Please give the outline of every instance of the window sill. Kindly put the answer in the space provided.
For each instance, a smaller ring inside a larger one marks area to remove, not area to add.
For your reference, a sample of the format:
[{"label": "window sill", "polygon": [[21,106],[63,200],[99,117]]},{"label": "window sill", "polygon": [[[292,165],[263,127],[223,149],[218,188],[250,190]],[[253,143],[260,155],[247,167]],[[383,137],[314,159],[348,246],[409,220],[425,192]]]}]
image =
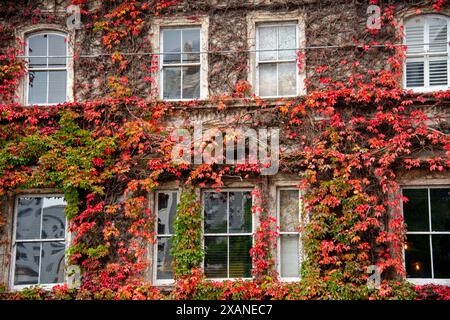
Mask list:
[{"label": "window sill", "polygon": [[441,279],[421,278],[406,278],[407,281],[415,285],[430,285],[428,284],[441,285],[450,286],[450,279]]},{"label": "window sill", "polygon": [[10,290],[13,292],[19,291],[27,289],[38,288],[46,291],[50,291],[56,286],[62,286],[66,284],[67,283],[57,283],[53,284],[43,284],[37,285],[39,284],[21,285],[15,285],[10,287]]}]

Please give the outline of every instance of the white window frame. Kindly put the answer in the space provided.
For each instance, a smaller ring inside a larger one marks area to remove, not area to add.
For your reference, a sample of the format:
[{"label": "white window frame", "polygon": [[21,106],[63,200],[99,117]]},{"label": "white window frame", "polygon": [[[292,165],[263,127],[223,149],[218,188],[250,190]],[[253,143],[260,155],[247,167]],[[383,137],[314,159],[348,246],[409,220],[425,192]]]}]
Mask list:
[{"label": "white window frame", "polygon": [[[32,287],[37,287],[41,288],[45,290],[51,290],[55,286],[60,285],[64,285],[67,281],[69,275],[67,273],[65,269],[64,274],[64,282],[60,283],[48,284],[40,284],[18,285],[14,285],[16,256],[16,246],[17,242],[35,242],[39,243],[48,242],[62,242],[64,239],[65,247],[65,267],[67,267],[66,254],[68,248],[70,243],[70,235],[68,227],[68,221],[66,216],[65,231],[65,238],[47,239],[29,239],[17,241],[16,238],[17,227],[18,217],[18,204],[19,198],[42,198],[61,197],[66,201],[63,194],[59,193],[49,194],[42,193],[36,194],[31,193],[27,194],[21,194],[16,196],[14,202],[13,232],[12,236],[11,249],[10,277],[10,288],[14,291],[20,290]],[[41,221],[43,215],[41,211]],[[40,266],[39,268],[39,278],[40,276]],[[41,264],[41,258],[40,261]]]},{"label": "white window frame", "polygon": [[[268,25],[293,24],[297,24],[297,47],[302,48],[306,46],[305,25],[305,14],[298,10],[286,12],[254,11],[248,13],[246,18],[247,26],[247,35],[248,47],[250,51],[248,63],[249,67],[248,77],[248,81],[251,85],[255,94],[259,96],[259,86],[257,62],[257,38],[258,36],[257,25]],[[300,71],[296,62],[297,84],[296,82],[297,91],[295,95],[289,96],[262,97],[268,99],[275,98],[292,97],[304,95],[307,93],[305,84],[306,74],[306,59],[300,62],[302,63],[302,67]]]},{"label": "white window frame", "polygon": [[[446,232],[428,231],[406,231],[406,235],[429,235],[430,247],[431,270],[432,278],[410,278],[406,277],[406,251],[403,246],[403,268],[404,266],[406,280],[414,284],[419,285],[433,284],[446,285],[450,285],[450,279],[434,278],[434,269],[433,254],[432,239],[432,235],[450,235],[450,231]],[[401,191],[403,197],[403,190],[408,189],[428,189],[428,207],[429,225],[431,230],[432,225],[431,214],[431,205],[430,190],[433,189],[450,188],[449,185],[416,185],[412,186],[402,186]],[[403,201],[401,201],[401,205],[402,215],[404,217],[403,205]]]},{"label": "white window frame", "polygon": [[[202,88],[201,81],[202,56],[205,53],[199,53],[199,62],[192,63],[183,63],[182,58],[183,52],[180,53],[180,57],[181,59],[180,63],[164,64],[164,59],[165,52],[161,52],[159,61],[160,69],[160,98],[166,101],[186,101],[197,100],[201,99],[202,94],[201,92]],[[180,85],[181,83],[180,93],[181,99],[169,99],[163,97],[164,91],[164,68],[171,68],[173,67],[177,67],[181,68],[180,77]],[[200,93],[198,98],[188,99],[182,98],[183,94],[183,67],[199,67],[199,87]],[[161,29],[160,42],[160,48],[164,48],[163,44],[164,42],[164,30],[175,30],[180,31],[181,35],[181,45],[183,42],[183,30],[199,30],[200,49],[201,51],[202,37],[201,26],[182,26],[178,27],[164,27]],[[182,51],[184,49],[180,46]]]},{"label": "white window frame", "polygon": [[[205,237],[209,236],[212,237],[226,237],[228,238],[234,236],[250,236],[252,240],[252,248],[254,244],[255,217],[255,213],[252,212],[252,227],[251,232],[245,233],[205,233],[204,227],[205,209],[205,193],[212,192],[218,193],[225,192],[251,192],[254,190],[251,188],[223,188],[219,192],[215,189],[206,189],[202,190],[201,202],[202,204],[202,216],[203,220],[202,227],[202,247],[205,253],[205,256],[202,263],[202,269],[205,270],[205,260],[206,256],[205,245]],[[250,277],[238,278],[233,277],[217,278],[206,278],[207,280],[216,281],[220,282],[229,280],[234,281],[239,279],[246,280],[250,280],[254,277]],[[227,253],[228,257],[227,264],[227,274],[229,274],[229,240],[227,243]],[[227,201],[227,230],[229,230],[229,201]],[[255,198],[251,193],[252,207],[254,204]],[[251,269],[252,271],[253,265],[252,263]]]},{"label": "white window frame", "polygon": [[[66,71],[66,98],[64,103],[70,101],[70,93],[69,93],[71,85],[69,79],[70,78],[69,71],[70,70],[69,65],[69,34],[65,32],[61,31],[49,30],[41,30],[41,31],[26,33],[26,54],[28,57],[29,51],[29,40],[34,37],[40,35],[44,34],[49,35],[56,35],[65,37],[66,49],[66,64],[64,68],[50,68],[46,67],[34,68],[28,66],[25,78],[24,88],[25,96],[25,105],[30,106],[29,99],[29,88],[30,72],[37,71],[43,71],[47,72],[54,71]],[[46,103],[32,104],[34,105],[43,106],[47,106],[56,105],[59,103]],[[46,96],[48,102],[49,88],[49,79],[47,76],[47,91]],[[51,58],[48,53],[49,48],[48,43],[48,36],[47,38],[47,52],[46,59]],[[25,60],[29,63],[29,57]]]},{"label": "white window frame", "polygon": [[[424,19],[424,43],[425,52],[417,53],[411,53],[405,52],[405,58],[403,64],[403,87],[408,90],[411,90],[418,93],[423,93],[446,90],[450,87],[450,70],[449,55],[450,29],[450,18],[444,15],[438,14],[426,14],[419,16],[413,16],[404,20],[404,28],[411,20],[418,19]],[[429,52],[429,20],[434,17],[445,19],[447,23],[447,53],[441,52]],[[445,55],[448,57],[446,58],[447,64],[447,85],[434,86],[430,86],[429,63],[431,61],[442,60]],[[406,68],[407,62],[424,62],[424,87],[407,87],[407,75]],[[406,34],[403,38],[404,45],[406,45]]]},{"label": "white window frame", "polygon": [[161,286],[174,284],[175,282],[174,278],[172,279],[158,279],[157,276],[158,252],[158,238],[173,238],[174,234],[168,234],[158,235],[158,216],[159,194],[164,193],[177,193],[177,206],[180,201],[180,192],[174,188],[169,190],[158,190],[155,194],[155,202],[154,200],[155,206],[156,219],[155,228],[155,236],[156,240],[153,246],[153,274],[153,283],[156,285],[161,285]]},{"label": "white window frame", "polygon": [[301,235],[300,231],[294,232],[281,231],[281,202],[280,204],[281,196],[280,198],[281,191],[290,191],[294,190],[298,192],[299,196],[299,214],[298,221],[300,225],[301,220],[302,198],[302,193],[298,188],[294,187],[278,187],[277,190],[277,205],[276,209],[277,213],[277,226],[279,229],[278,233],[279,235],[277,241],[277,258],[278,256],[277,270],[281,281],[286,282],[295,282],[301,280],[300,273],[300,268],[299,269],[299,277],[281,277],[281,262],[282,264],[281,255],[281,235],[298,235],[299,239],[299,244],[298,246],[299,250],[298,254],[298,258],[299,268],[301,265],[302,260],[301,249],[302,251],[301,242]]},{"label": "white window frame", "polygon": [[[262,96],[260,97],[265,98],[295,97],[299,91],[299,70],[297,62],[297,54],[294,59],[290,59],[280,60],[278,56],[280,52],[278,49],[276,50],[277,58],[276,60],[260,60],[260,53],[259,49],[260,37],[260,28],[277,28],[277,44],[279,37],[279,31],[278,27],[283,26],[295,26],[296,37],[296,43],[292,49],[294,49],[296,53],[298,52],[297,48],[299,47],[298,43],[299,39],[299,26],[298,21],[279,21],[281,22],[259,23],[256,26],[256,86],[255,91],[257,96],[260,96],[260,74],[259,76],[260,65],[265,64],[275,64],[277,72],[276,71],[277,94],[273,96]],[[295,71],[296,77],[295,82],[296,86],[295,90],[295,94],[291,95],[279,95],[279,75],[278,71],[280,63],[295,63]]]}]

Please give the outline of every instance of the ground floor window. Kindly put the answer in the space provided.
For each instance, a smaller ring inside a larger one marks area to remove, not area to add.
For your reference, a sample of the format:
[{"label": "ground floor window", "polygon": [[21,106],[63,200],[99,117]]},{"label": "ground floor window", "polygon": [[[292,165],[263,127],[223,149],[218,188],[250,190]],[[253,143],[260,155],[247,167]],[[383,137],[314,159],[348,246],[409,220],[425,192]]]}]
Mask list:
[{"label": "ground floor window", "polygon": [[252,244],[253,220],[251,209],[252,205],[252,198],[250,190],[227,190],[220,192],[211,191],[203,193],[204,217],[204,240],[205,254],[204,269],[205,273],[208,278],[250,278],[252,265],[250,251]]},{"label": "ground floor window", "polygon": [[405,244],[405,265],[407,277],[412,278],[441,279],[450,279],[450,187],[423,187],[419,188],[403,188],[403,196],[409,199],[403,203],[403,211],[404,219],[407,225],[407,240]]},{"label": "ground floor window", "polygon": [[298,189],[292,188],[283,188],[278,190],[277,202],[277,218],[279,230],[278,257],[278,271],[282,279],[291,280],[298,280],[299,278],[300,259],[299,255],[300,247],[299,249],[300,239],[299,231],[300,211],[300,193]]},{"label": "ground floor window", "polygon": [[178,195],[177,191],[159,191],[156,195],[157,226],[156,257],[155,278],[158,283],[168,282],[172,282],[174,278],[173,271],[171,250],[172,244],[173,228],[176,217],[177,204],[178,200]]},{"label": "ground floor window", "polygon": [[33,285],[50,285],[64,283],[64,276],[66,241],[66,221],[64,210],[66,203],[63,197],[58,196],[34,195],[32,196],[21,196],[16,199],[15,213],[13,247],[12,276],[12,281],[13,287],[17,287]]}]

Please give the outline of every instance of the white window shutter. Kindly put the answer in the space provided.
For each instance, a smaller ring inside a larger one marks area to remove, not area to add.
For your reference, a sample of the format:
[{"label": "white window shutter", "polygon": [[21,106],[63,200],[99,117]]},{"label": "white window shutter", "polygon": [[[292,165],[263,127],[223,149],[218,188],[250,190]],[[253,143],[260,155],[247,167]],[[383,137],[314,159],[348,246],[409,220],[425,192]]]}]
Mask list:
[{"label": "white window shutter", "polygon": [[413,21],[412,21],[406,25],[405,31],[405,35],[407,48],[407,53],[419,53],[424,52],[424,45],[425,41],[424,40],[425,34],[424,19],[418,19]]}]

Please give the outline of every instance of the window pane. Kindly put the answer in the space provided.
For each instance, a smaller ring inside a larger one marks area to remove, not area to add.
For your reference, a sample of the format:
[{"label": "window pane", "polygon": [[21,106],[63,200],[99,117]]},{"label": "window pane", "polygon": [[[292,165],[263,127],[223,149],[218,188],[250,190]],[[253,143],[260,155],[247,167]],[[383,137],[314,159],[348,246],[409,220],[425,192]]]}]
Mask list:
[{"label": "window pane", "polygon": [[207,192],[204,194],[205,200],[205,205],[204,209],[205,217],[205,233],[227,233],[227,193],[223,192]]},{"label": "window pane", "polygon": [[229,192],[229,233],[252,233],[252,214],[251,212],[252,202],[250,190],[245,192]]},{"label": "window pane", "polygon": [[409,87],[420,87],[424,86],[424,62],[407,62],[406,65],[406,86]]},{"label": "window pane", "polygon": [[403,189],[403,196],[407,197],[409,201],[403,203],[403,207],[404,219],[407,225],[407,231],[430,231],[429,224],[428,194],[428,189]]},{"label": "window pane", "polygon": [[429,50],[432,52],[447,52],[447,25],[446,20],[436,17],[432,17],[430,22],[429,29],[429,43],[430,41]]},{"label": "window pane", "polygon": [[431,204],[432,226],[433,231],[450,231],[450,188],[430,188]]},{"label": "window pane", "polygon": [[30,56],[29,61],[29,66],[32,68],[39,68],[46,67],[47,63],[46,58],[33,58],[33,56],[47,56],[47,35],[41,34],[43,35],[38,35],[30,37],[28,41],[28,55]]},{"label": "window pane", "polygon": [[405,263],[406,267],[407,277],[416,278],[431,278],[431,267],[430,244],[429,235],[407,235],[407,243],[405,249]]},{"label": "window pane", "polygon": [[447,85],[447,60],[443,60],[439,61],[431,61],[429,62],[429,66],[430,86],[438,86]]},{"label": "window pane", "polygon": [[432,238],[433,252],[433,256],[434,278],[443,278],[450,279],[450,235],[433,235]]},{"label": "window pane", "polygon": [[280,235],[280,250],[281,258],[280,256],[281,270],[281,277],[290,277],[295,278],[299,277],[299,235]]},{"label": "window pane", "polygon": [[65,242],[43,242],[42,245],[42,249],[40,279],[40,284],[64,283],[64,270],[65,262],[64,258],[65,248]]},{"label": "window pane", "polygon": [[229,277],[236,278],[247,278],[251,276],[251,269],[252,265],[250,253],[249,252],[252,246],[252,236],[230,236],[229,239],[229,264]]},{"label": "window pane", "polygon": [[280,96],[295,95],[296,93],[296,61],[291,63],[278,63],[278,67],[279,94]]},{"label": "window pane", "polygon": [[171,238],[167,237],[158,237],[157,250],[158,250],[157,257],[157,279],[173,279],[173,269],[172,265],[173,259],[170,253],[172,245]]},{"label": "window pane", "polygon": [[181,99],[181,67],[169,68],[163,68],[163,99]]},{"label": "window pane", "polygon": [[211,278],[227,278],[227,237],[205,237],[205,273],[206,277]]},{"label": "window pane", "polygon": [[[278,49],[288,49],[297,48],[296,33],[296,26],[292,25],[293,26],[280,26],[279,28]],[[296,50],[280,50],[278,54],[278,60],[296,59]]]},{"label": "window pane", "polygon": [[[183,52],[200,52],[200,29],[195,29],[193,30],[183,30]],[[188,54],[183,54],[183,63],[196,63],[200,62],[200,54],[196,53],[190,53]]]},{"label": "window pane", "polygon": [[[66,56],[66,48],[67,46],[66,41],[66,37],[59,35],[48,35],[49,46],[48,51],[49,49],[49,56]],[[65,67],[66,65],[66,58],[49,58],[48,62],[50,68],[53,67]]]},{"label": "window pane", "polygon": [[188,67],[183,67],[183,99],[198,99],[200,96],[200,66],[192,66]]},{"label": "window pane", "polygon": [[40,243],[17,243],[16,248],[15,269],[14,284],[17,285],[38,284],[39,269],[40,251]]},{"label": "window pane", "polygon": [[181,55],[179,54],[181,51],[181,30],[163,30],[163,49],[164,53],[179,53],[177,54],[164,54],[163,59],[163,64],[177,63],[181,63]]},{"label": "window pane", "polygon": [[259,36],[258,43],[258,50],[267,50],[274,49],[274,51],[259,51],[259,61],[276,60],[277,58],[277,51],[275,51],[277,48],[277,27],[258,27]]},{"label": "window pane", "polygon": [[177,192],[162,192],[158,194],[158,234],[174,234],[173,226],[176,219],[177,199]]},{"label": "window pane", "polygon": [[259,64],[259,96],[277,96],[277,68],[276,64]]},{"label": "window pane", "polygon": [[42,104],[47,103],[47,82],[48,72],[44,71],[29,71],[29,81],[28,104]]},{"label": "window pane", "polygon": [[64,211],[66,204],[62,197],[55,197],[53,198],[43,198],[43,209],[42,226],[42,230],[41,235],[42,239],[65,239],[65,227],[66,221]]},{"label": "window pane", "polygon": [[424,52],[424,29],[423,20],[419,19],[416,21],[417,25],[412,25],[406,26],[405,31],[406,42],[407,48],[407,53],[411,53]]},{"label": "window pane", "polygon": [[19,197],[18,200],[17,216],[16,227],[16,240],[31,239],[40,239],[41,219],[42,198],[27,198]]},{"label": "window pane", "polygon": [[67,101],[66,93],[67,85],[66,81],[67,79],[67,71],[49,71],[49,92],[48,103],[63,103]]},{"label": "window pane", "polygon": [[280,190],[280,232],[298,232],[299,222],[299,190]]}]

